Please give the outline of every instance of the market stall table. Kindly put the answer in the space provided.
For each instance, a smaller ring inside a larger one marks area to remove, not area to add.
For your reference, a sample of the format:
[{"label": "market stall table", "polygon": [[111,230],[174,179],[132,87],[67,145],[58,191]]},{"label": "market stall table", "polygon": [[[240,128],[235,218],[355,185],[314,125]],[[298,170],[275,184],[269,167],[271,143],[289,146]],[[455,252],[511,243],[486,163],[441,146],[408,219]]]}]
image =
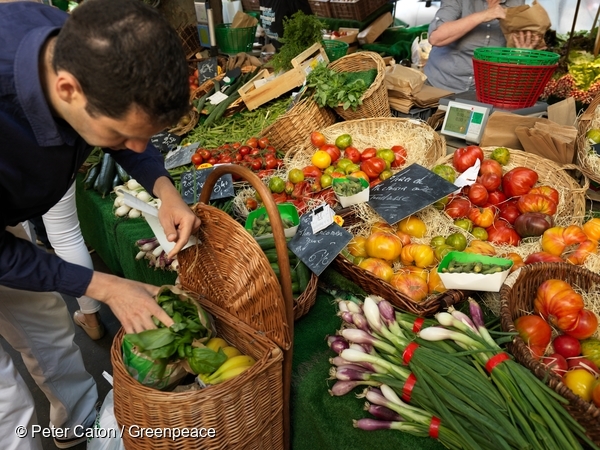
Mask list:
[{"label": "market stall table", "polygon": [[[420,438],[393,430],[368,432],[353,428],[351,420],[369,416],[363,411],[364,399],[357,399],[354,394],[361,392],[360,388],[342,397],[331,397],[328,391],[334,381],[328,381],[330,364],[328,359],[336,355],[328,348],[325,338],[327,334],[335,334],[341,323],[336,315],[337,307],[332,296],[319,289],[315,306],[303,317],[295,323],[291,408],[292,442],[291,448],[298,450],[336,450],[340,448],[350,450],[359,450],[376,447],[387,448],[408,448],[416,450],[442,449],[442,445],[430,438]],[[139,239],[153,237],[150,228],[144,219],[126,219],[114,217],[112,197],[103,198],[94,190],[84,190],[81,176],[77,181],[77,207],[82,231],[87,244],[92,247],[115,274],[156,285],[173,284],[177,273],[151,269],[147,260],[135,260],[137,249],[135,242]],[[361,292],[358,287],[329,268],[320,278],[328,286],[357,294]]]}]

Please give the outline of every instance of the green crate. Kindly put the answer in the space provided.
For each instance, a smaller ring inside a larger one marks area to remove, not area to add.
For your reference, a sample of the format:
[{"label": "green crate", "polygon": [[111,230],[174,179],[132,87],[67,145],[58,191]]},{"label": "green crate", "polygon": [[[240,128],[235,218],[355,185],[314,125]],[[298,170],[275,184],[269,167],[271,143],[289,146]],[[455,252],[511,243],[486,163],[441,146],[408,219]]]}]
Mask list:
[{"label": "green crate", "polygon": [[323,39],[323,45],[324,49],[330,62],[332,62],[346,55],[349,47],[348,43],[342,41],[327,39]]},{"label": "green crate", "polygon": [[559,55],[553,52],[537,50],[515,48],[495,47],[483,47],[475,49],[474,54],[474,59],[488,62],[509,64],[528,65],[536,66],[553,65],[557,63],[559,59]]},{"label": "green crate", "polygon": [[252,51],[257,26],[238,28],[232,28],[230,24],[218,24],[215,29],[217,44],[222,53],[231,54],[236,54],[242,52],[248,52]]}]

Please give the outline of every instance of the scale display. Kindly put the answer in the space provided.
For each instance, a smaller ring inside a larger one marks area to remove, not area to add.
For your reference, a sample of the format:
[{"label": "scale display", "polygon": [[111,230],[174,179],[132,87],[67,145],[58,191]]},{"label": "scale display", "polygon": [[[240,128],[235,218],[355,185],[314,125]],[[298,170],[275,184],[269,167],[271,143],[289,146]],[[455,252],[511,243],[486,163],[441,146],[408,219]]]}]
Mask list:
[{"label": "scale display", "polygon": [[479,143],[481,139],[491,108],[484,106],[476,105],[454,101],[449,101],[443,123],[441,133],[451,136],[464,139],[469,142]]}]

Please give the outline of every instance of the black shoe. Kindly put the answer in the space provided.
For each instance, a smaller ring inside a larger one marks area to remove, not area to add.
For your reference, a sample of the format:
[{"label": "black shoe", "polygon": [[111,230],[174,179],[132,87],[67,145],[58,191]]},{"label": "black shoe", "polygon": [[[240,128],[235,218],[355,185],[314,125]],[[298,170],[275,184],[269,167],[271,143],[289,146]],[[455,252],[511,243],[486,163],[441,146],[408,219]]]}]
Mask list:
[{"label": "black shoe", "polygon": [[63,439],[55,438],[54,439],[55,446],[60,449],[68,449],[85,442],[87,440],[87,436],[83,435],[84,436]]}]

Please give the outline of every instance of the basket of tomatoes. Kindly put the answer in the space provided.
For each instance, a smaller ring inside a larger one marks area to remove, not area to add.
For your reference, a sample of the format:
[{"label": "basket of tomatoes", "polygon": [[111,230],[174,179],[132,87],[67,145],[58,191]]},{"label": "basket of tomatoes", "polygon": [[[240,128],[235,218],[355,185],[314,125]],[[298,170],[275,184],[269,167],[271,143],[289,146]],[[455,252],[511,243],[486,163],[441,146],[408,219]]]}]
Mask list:
[{"label": "basket of tomatoes", "polygon": [[564,399],[564,408],[585,428],[587,436],[600,446],[600,345],[597,314],[600,310],[600,275],[580,266],[564,263],[537,263],[523,267],[508,278],[500,291],[501,303],[501,323],[504,331],[518,333],[508,347],[516,360],[531,371]]}]

